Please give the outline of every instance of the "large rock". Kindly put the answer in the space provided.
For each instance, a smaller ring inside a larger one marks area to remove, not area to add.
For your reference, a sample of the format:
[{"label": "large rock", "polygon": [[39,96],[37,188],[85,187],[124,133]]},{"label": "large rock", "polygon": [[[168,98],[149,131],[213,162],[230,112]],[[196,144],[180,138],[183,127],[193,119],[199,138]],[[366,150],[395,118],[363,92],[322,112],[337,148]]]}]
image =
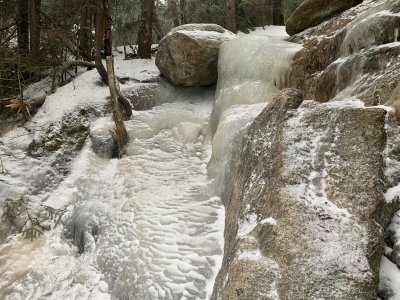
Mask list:
[{"label": "large rock", "polygon": [[217,277],[212,299],[280,299],[284,300],[323,299],[377,299],[379,269],[383,240],[382,229],[387,225],[398,206],[389,209],[383,197],[384,183],[382,152],[386,144],[385,119],[386,112],[379,108],[365,109],[360,101],[319,104],[313,101],[303,101],[300,91],[290,89],[281,91],[256,119],[249,129],[236,170],[236,175],[223,196],[226,207],[225,242],[223,265]]},{"label": "large rock", "polygon": [[400,46],[396,29],[400,27],[400,17],[397,12],[400,8],[398,1],[389,1],[385,2],[366,2],[343,13],[303,33],[290,37],[291,41],[303,43],[303,48],[295,55],[289,77],[289,87],[300,88],[306,99],[311,99],[322,102],[328,101],[336,97],[346,98],[352,96],[359,98],[368,106],[383,104],[389,100],[398,83],[400,72]]},{"label": "large rock", "polygon": [[323,0],[305,0],[289,17],[286,23],[286,29],[288,34],[291,35],[301,32],[309,28],[319,24],[323,21],[333,16],[334,15],[350,8],[353,6],[353,0],[333,0],[329,1]]},{"label": "large rock", "polygon": [[215,24],[187,24],[175,28],[160,41],[158,51],[156,57],[156,64],[163,76],[176,85],[185,86],[205,86],[214,84],[217,80],[217,66],[219,47],[223,43],[236,37],[234,34]]}]

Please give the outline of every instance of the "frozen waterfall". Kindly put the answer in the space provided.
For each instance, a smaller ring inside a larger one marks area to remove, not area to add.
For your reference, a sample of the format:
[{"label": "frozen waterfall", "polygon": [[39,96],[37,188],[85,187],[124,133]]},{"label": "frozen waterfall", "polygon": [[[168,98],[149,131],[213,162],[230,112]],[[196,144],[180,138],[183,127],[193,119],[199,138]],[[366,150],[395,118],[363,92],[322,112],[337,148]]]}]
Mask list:
[{"label": "frozen waterfall", "polygon": [[218,191],[222,193],[225,171],[228,163],[232,158],[232,154],[237,151],[247,124],[251,123],[278,91],[287,85],[287,75],[291,65],[291,61],[294,55],[302,46],[284,41],[288,37],[284,27],[271,26],[266,30],[259,29],[249,34],[240,36],[236,39],[223,44],[220,49],[218,64],[218,80],[215,103],[211,119],[211,133],[213,137],[212,144],[212,157],[208,169],[211,176],[216,178]]}]

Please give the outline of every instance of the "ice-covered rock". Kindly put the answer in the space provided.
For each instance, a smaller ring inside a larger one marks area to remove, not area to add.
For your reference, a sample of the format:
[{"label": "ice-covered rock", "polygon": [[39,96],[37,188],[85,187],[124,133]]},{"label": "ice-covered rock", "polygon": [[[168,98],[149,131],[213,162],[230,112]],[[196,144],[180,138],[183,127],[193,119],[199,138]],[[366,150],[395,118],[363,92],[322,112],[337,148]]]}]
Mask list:
[{"label": "ice-covered rock", "polygon": [[103,118],[98,120],[94,126],[90,130],[90,137],[92,144],[92,149],[94,153],[96,153],[99,157],[106,158],[112,158],[115,146],[115,143],[109,131],[113,128],[113,123],[107,118]]},{"label": "ice-covered rock", "polygon": [[303,43],[303,49],[296,54],[289,78],[289,87],[298,88],[304,93],[306,99],[311,99],[322,102],[328,101],[333,98],[342,99],[354,96],[360,99],[367,105],[376,105],[383,104],[388,101],[397,85],[400,74],[400,45],[399,38],[400,18],[398,1],[388,0],[374,1],[368,0],[317,26],[309,29],[305,32],[291,37],[292,41]]},{"label": "ice-covered rock", "polygon": [[291,14],[286,22],[286,29],[289,35],[293,35],[311,27],[319,24],[323,21],[333,16],[338,13],[350,8],[359,1],[349,0],[333,0],[328,2],[325,0],[306,0]]},{"label": "ice-covered rock", "polygon": [[214,84],[217,80],[217,63],[219,48],[221,44],[235,38],[234,34],[215,24],[187,24],[175,28],[160,41],[156,59],[156,64],[163,76],[176,85],[185,86],[205,86]]},{"label": "ice-covered rock", "polygon": [[[217,278],[212,299],[376,299],[381,253],[383,242],[382,229],[389,221],[396,208],[387,211],[383,193],[383,163],[382,153],[386,145],[385,119],[386,112],[380,108],[366,109],[361,101],[334,102],[325,104],[309,101],[302,102],[301,92],[290,89],[281,91],[256,119],[248,130],[234,176],[234,184],[229,185],[224,196],[226,208],[225,246],[223,266]],[[264,219],[274,219],[272,224]]]}]

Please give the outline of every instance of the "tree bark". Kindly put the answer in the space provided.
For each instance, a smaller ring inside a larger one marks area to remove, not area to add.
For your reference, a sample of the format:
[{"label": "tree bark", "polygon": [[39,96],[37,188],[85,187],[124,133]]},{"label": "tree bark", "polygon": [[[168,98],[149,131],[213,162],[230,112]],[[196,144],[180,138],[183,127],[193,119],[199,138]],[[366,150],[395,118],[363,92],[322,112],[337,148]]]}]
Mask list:
[{"label": "tree bark", "polygon": [[105,56],[111,56],[112,54],[112,42],[111,38],[112,34],[112,28],[111,7],[111,0],[103,0],[104,20],[104,46]]},{"label": "tree bark", "polygon": [[[116,84],[115,81],[114,69],[112,68],[112,77],[114,78],[114,82],[110,82],[110,77],[109,70],[104,68],[102,61],[101,53],[102,43],[102,37],[104,36],[105,49],[105,53],[107,57],[112,57],[112,32],[111,27],[112,23],[111,14],[111,0],[103,0],[102,4],[103,9],[100,7],[97,8],[96,21],[96,32],[95,36],[96,42],[96,55],[95,62],[96,68],[100,75],[104,83],[110,86],[110,84]],[[132,108],[127,98],[117,89],[118,100],[125,110],[125,114],[126,118],[130,118],[132,114]],[[113,67],[113,61],[111,66]]]},{"label": "tree bark", "polygon": [[180,25],[186,24],[187,23],[186,12],[186,0],[181,0],[179,1],[180,7]]},{"label": "tree bark", "polygon": [[226,29],[227,29],[235,33],[237,32],[236,27],[236,15],[235,0],[226,0]]},{"label": "tree bark", "polygon": [[41,6],[41,0],[29,0],[29,24],[30,46],[30,51],[33,57],[37,59],[38,57],[39,59],[40,51],[41,28],[40,8]]},{"label": "tree bark", "polygon": [[104,27],[104,13],[102,8],[103,7],[98,5],[96,9],[96,16],[95,37],[95,65],[98,72],[103,82],[108,85],[108,77],[107,72],[102,62],[101,51],[103,47]]},{"label": "tree bark", "polygon": [[88,61],[94,60],[91,53],[92,41],[92,19],[93,15],[89,0],[83,0],[82,5],[83,5],[81,13],[81,23],[79,35],[79,56]]},{"label": "tree bark", "polygon": [[167,3],[167,9],[171,18],[172,18],[174,26],[175,27],[179,26],[179,20],[177,4],[177,0],[168,0]]},{"label": "tree bark", "polygon": [[283,5],[283,0],[274,0],[273,9],[273,24],[276,25],[284,25]]},{"label": "tree bark", "polygon": [[128,136],[127,131],[125,125],[123,121],[124,117],[124,112],[120,102],[120,94],[118,89],[116,85],[114,69],[114,61],[112,56],[107,56],[106,61],[110,93],[111,103],[112,101],[113,119],[115,124],[115,128],[109,132],[112,136],[116,146],[117,157],[120,158],[122,157],[125,147],[128,141]]},{"label": "tree bark", "polygon": [[18,6],[17,37],[17,41],[19,52],[22,55],[27,55],[29,52],[29,25],[28,20],[29,10],[28,1],[26,0],[18,0]]},{"label": "tree bark", "polygon": [[142,0],[142,7],[141,22],[139,30],[138,39],[138,54],[140,58],[145,59],[151,59],[151,54],[152,34],[153,20],[155,5],[154,0]]}]

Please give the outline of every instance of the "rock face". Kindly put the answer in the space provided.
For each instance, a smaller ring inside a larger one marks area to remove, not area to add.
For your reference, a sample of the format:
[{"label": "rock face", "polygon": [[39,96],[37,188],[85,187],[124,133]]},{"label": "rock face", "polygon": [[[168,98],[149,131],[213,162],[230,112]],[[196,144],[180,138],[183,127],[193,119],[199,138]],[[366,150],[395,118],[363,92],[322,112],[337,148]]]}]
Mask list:
[{"label": "rock face", "polygon": [[303,43],[303,49],[295,55],[289,78],[289,87],[298,88],[303,92],[306,99],[311,99],[322,102],[338,97],[344,98],[354,96],[362,100],[365,104],[370,106],[382,104],[389,100],[398,83],[400,76],[400,47],[399,38],[400,18],[398,1],[371,1],[361,4],[346,11],[336,17],[308,30],[306,35],[302,33],[291,37],[291,41]]},{"label": "rock face", "polygon": [[365,109],[360,101],[336,102],[322,104],[312,101],[302,101],[302,95],[298,90],[288,89],[280,92],[251,125],[243,142],[243,149],[229,185],[223,197],[226,208],[225,243],[223,264],[215,284],[212,299],[363,299],[376,299],[383,238],[382,228],[387,225],[399,205],[388,207],[383,197],[384,183],[382,152],[386,144],[385,119],[386,112],[379,108]]},{"label": "rock face", "polygon": [[352,7],[353,3],[353,0],[333,0],[329,1],[323,0],[305,0],[289,17],[286,23],[286,29],[288,34],[291,35],[304,31],[304,30],[319,24],[323,21],[331,17],[336,14],[348,9]]},{"label": "rock face", "polygon": [[163,76],[176,85],[185,86],[205,86],[214,84],[217,80],[217,64],[219,48],[223,42],[236,38],[234,34],[215,24],[187,24],[175,28],[160,41],[158,51],[156,57],[156,64]]}]

